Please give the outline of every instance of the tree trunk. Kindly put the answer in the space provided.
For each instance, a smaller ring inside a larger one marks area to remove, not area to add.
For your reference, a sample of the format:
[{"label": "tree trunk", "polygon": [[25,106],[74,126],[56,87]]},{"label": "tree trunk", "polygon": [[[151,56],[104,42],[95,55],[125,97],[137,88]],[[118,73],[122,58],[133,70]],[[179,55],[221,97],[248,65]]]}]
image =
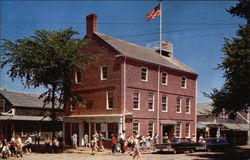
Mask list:
[{"label": "tree trunk", "polygon": [[53,129],[52,138],[56,137],[55,136],[55,132],[56,128],[55,126],[56,124],[55,121],[56,123],[55,110],[55,87],[56,89],[55,85],[52,85],[52,96],[51,100],[52,104],[52,117],[51,115],[52,121],[52,123],[53,127],[52,125]]}]

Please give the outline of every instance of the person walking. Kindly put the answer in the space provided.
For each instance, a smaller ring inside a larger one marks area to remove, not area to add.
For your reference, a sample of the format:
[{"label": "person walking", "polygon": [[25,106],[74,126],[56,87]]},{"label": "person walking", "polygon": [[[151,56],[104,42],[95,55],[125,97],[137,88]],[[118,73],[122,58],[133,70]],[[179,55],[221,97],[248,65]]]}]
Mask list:
[{"label": "person walking", "polygon": [[37,143],[39,146],[40,144],[40,133],[36,131],[35,130],[35,135],[34,133],[35,139],[35,147]]},{"label": "person walking", "polygon": [[120,136],[120,143],[121,149],[121,153],[125,153],[125,148],[124,150],[125,142],[125,131],[123,131]]},{"label": "person walking", "polygon": [[26,152],[27,154],[32,153],[31,146],[32,148],[32,139],[29,134],[27,137],[27,140],[25,142],[26,148]]},{"label": "person walking", "polygon": [[114,134],[112,132],[111,136],[111,140],[112,150],[112,154],[115,155],[116,149],[116,138]]},{"label": "person walking", "polygon": [[92,155],[95,155],[97,151],[97,139],[95,133],[93,136],[93,140],[91,142],[91,149]]},{"label": "person walking", "polygon": [[77,148],[77,134],[75,132],[72,137],[72,141],[73,147]]},{"label": "person walking", "polygon": [[139,139],[138,138],[134,138],[134,152],[133,157],[132,155],[133,160],[136,158],[137,160],[139,160],[137,159],[142,160],[140,152],[140,146]]},{"label": "person walking", "polygon": [[16,136],[16,155],[18,158],[23,156],[23,149],[22,151],[23,144],[20,137],[18,136]]},{"label": "person walking", "polygon": [[105,140],[105,138],[101,132],[99,134],[99,147],[100,151],[104,152],[105,151],[103,143]]}]

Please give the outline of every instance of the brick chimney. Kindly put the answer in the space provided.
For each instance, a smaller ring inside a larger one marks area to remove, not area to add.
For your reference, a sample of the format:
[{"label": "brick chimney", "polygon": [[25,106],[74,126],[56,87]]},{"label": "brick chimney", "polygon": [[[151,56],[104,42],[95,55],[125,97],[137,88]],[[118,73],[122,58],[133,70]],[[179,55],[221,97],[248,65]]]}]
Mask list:
[{"label": "brick chimney", "polygon": [[95,14],[91,14],[87,16],[86,17],[86,35],[91,37],[93,34],[93,32],[97,32],[97,15]]}]

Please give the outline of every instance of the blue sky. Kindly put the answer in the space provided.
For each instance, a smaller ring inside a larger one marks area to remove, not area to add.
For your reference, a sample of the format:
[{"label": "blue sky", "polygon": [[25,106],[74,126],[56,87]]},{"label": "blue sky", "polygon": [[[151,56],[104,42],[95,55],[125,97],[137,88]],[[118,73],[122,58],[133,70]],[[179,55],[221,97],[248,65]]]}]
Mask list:
[{"label": "blue sky", "polygon": [[[61,1],[40,1],[0,0],[1,9],[0,20],[0,38],[4,38],[13,40],[34,34],[34,30],[40,29],[57,30],[72,26],[74,30],[80,31],[79,39],[85,35],[85,16],[92,13],[96,13],[98,17],[98,31],[105,34],[144,46],[148,43],[159,40],[159,17],[149,22],[145,22],[145,16],[148,11],[152,9],[158,4],[158,0],[136,1],[82,1],[78,0],[68,1],[67,0]],[[206,102],[211,100],[204,97],[202,92],[210,92],[212,88],[219,88],[223,85],[224,81],[222,77],[223,71],[213,69],[222,61],[223,53],[220,51],[224,41],[223,37],[234,37],[239,24],[245,23],[244,20],[233,16],[226,12],[226,9],[236,4],[236,1],[163,1],[163,40],[170,41],[174,44],[174,56],[192,69],[199,73],[198,82],[198,102]],[[43,88],[31,89],[24,89],[19,79],[12,81],[8,77],[6,73],[8,68],[5,68],[0,71],[0,88],[6,88],[10,90],[34,93],[40,93],[45,90]]]}]

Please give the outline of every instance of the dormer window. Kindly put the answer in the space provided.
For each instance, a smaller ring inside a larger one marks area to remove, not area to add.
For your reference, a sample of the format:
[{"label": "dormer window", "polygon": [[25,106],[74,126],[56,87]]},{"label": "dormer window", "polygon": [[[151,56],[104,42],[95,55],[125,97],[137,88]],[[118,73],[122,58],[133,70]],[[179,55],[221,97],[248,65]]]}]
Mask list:
[{"label": "dormer window", "polygon": [[142,67],[141,70],[141,81],[148,81],[148,69],[144,67]]},{"label": "dormer window", "polygon": [[185,77],[181,77],[181,88],[186,88],[187,78]]}]

